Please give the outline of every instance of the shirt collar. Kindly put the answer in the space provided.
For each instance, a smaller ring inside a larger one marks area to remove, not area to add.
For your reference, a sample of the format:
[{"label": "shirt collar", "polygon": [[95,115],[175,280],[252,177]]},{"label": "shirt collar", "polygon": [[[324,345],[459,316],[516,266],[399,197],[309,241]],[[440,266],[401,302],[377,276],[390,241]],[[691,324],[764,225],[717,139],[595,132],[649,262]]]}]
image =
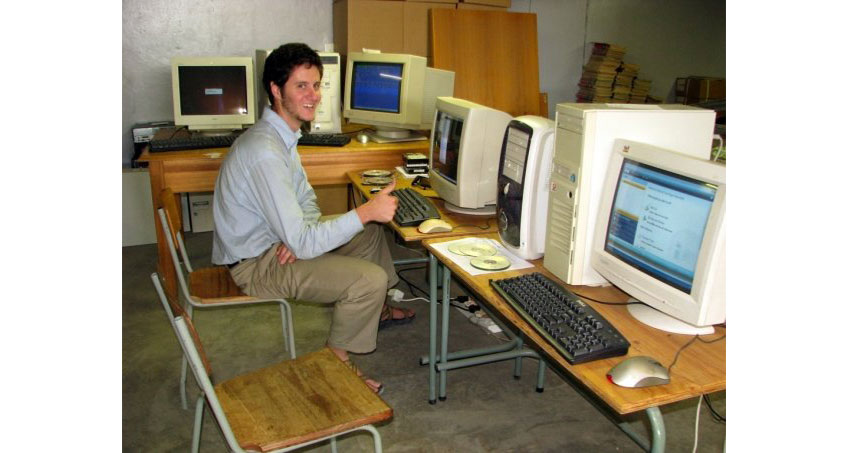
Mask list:
[{"label": "shirt collar", "polygon": [[266,121],[277,131],[284,142],[287,148],[291,149],[296,145],[298,140],[302,135],[301,130],[292,131],[290,127],[270,106],[266,106],[262,116],[262,120]]}]

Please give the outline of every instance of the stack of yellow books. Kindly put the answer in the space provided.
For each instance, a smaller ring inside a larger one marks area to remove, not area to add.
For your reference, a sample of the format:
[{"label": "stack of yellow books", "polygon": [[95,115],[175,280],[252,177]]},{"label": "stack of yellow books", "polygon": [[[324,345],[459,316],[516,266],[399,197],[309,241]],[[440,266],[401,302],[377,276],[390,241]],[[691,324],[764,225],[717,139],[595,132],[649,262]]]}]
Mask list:
[{"label": "stack of yellow books", "polygon": [[616,44],[593,42],[591,54],[583,69],[583,73],[578,84],[577,102],[600,103],[647,103],[651,84],[650,80],[638,78],[640,68],[638,64],[624,62],[623,58],[626,51],[625,47]]}]

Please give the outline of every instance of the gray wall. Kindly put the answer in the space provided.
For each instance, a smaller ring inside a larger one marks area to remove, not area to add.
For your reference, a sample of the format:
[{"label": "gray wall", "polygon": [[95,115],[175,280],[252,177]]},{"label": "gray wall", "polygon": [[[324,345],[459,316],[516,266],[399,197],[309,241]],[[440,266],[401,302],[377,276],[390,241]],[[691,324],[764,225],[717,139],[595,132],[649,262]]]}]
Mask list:
[{"label": "gray wall", "polygon": [[[256,48],[274,48],[283,42],[302,41],[319,50],[332,41],[332,0],[208,0],[123,0],[122,111],[122,166],[128,166],[132,155],[131,125],[142,122],[173,119],[170,80],[170,57],[215,55],[238,56],[253,56]],[[627,47],[625,61],[641,65],[640,75],[653,81],[651,95],[670,101],[675,77],[691,75],[725,76],[725,2],[715,0],[513,0],[510,11],[537,13],[540,68],[540,89],[549,95],[549,116],[553,119],[556,103],[573,102],[589,43],[593,41],[613,42]]]}]

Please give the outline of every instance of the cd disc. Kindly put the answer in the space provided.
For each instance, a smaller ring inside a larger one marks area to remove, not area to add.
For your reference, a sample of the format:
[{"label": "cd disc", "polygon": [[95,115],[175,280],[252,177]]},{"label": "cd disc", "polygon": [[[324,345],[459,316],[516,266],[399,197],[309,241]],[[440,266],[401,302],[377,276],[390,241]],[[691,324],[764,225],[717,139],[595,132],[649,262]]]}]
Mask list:
[{"label": "cd disc", "polygon": [[463,254],[468,256],[479,257],[490,256],[494,255],[498,252],[494,247],[487,243],[483,242],[473,242],[471,243],[467,243],[460,246],[459,249]]},{"label": "cd disc", "polygon": [[482,256],[471,259],[470,264],[474,267],[482,270],[493,271],[507,269],[511,264],[509,260],[505,256],[499,255],[492,256]]},{"label": "cd disc", "polygon": [[392,182],[392,178],[388,177],[368,177],[364,178],[362,183],[365,185],[387,185]]},{"label": "cd disc", "polygon": [[372,170],[369,170],[363,171],[362,176],[365,177],[387,177],[391,175],[391,172],[387,170],[383,170],[376,169]]},{"label": "cd disc", "polygon": [[453,243],[449,245],[448,250],[453,253],[457,255],[466,256],[466,254],[460,249],[462,245],[466,245],[462,243]]}]

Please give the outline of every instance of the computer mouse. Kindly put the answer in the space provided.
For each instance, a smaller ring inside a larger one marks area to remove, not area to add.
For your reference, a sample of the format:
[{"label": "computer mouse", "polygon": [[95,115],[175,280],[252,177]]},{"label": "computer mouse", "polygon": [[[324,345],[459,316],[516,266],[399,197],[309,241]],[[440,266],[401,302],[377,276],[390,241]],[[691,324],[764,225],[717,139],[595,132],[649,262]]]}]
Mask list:
[{"label": "computer mouse", "polygon": [[670,380],[669,371],[657,361],[647,356],[634,356],[623,361],[615,366],[607,373],[607,377],[610,382],[620,386],[633,388],[644,387],[667,384]]},{"label": "computer mouse", "polygon": [[419,224],[418,228],[418,232],[425,233],[450,232],[453,229],[451,225],[445,221],[440,219],[428,219]]},{"label": "computer mouse", "polygon": [[357,141],[363,144],[367,144],[369,142],[370,138],[366,133],[362,132],[360,132],[357,136]]}]

